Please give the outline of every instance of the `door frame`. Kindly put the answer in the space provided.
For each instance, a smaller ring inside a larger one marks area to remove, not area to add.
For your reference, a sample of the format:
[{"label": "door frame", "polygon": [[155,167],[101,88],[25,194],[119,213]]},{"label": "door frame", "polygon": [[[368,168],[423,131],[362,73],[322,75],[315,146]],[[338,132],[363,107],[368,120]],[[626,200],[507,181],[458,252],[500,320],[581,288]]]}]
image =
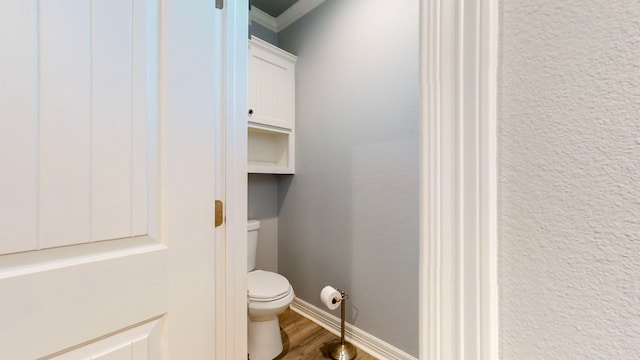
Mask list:
[{"label": "door frame", "polygon": [[247,179],[247,139],[248,77],[248,0],[237,1],[224,1],[223,16],[223,109],[224,115],[221,139],[224,143],[224,153],[222,159],[224,175],[224,202],[225,226],[218,228],[216,252],[216,359],[241,359],[248,355],[247,346]]},{"label": "door frame", "polygon": [[498,33],[498,0],[421,0],[420,21],[421,142],[420,157],[420,322],[420,359],[438,360],[445,359],[498,359],[498,345],[497,206],[497,149],[496,124]]},{"label": "door frame", "polygon": [[[420,174],[419,357],[426,360],[463,359],[499,359],[498,299],[497,180],[497,126],[498,0],[420,0],[420,83],[421,87]],[[248,4],[243,0],[228,3],[225,28],[226,96],[225,126],[226,154],[226,214],[226,241],[225,251],[218,255],[218,269],[225,272],[224,299],[226,304],[217,308],[217,324],[224,334],[216,337],[219,358],[241,358],[246,352],[246,241],[232,241],[246,237],[247,192],[246,139]]]}]

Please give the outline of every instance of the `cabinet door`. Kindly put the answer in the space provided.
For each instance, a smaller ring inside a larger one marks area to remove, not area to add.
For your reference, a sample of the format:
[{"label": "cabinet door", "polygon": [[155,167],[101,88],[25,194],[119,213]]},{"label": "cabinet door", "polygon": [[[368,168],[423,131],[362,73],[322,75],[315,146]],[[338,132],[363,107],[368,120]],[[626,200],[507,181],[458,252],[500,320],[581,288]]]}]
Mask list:
[{"label": "cabinet door", "polygon": [[249,121],[256,123],[274,126],[292,130],[294,126],[295,110],[295,57],[259,39],[254,37],[250,40],[249,57]]}]

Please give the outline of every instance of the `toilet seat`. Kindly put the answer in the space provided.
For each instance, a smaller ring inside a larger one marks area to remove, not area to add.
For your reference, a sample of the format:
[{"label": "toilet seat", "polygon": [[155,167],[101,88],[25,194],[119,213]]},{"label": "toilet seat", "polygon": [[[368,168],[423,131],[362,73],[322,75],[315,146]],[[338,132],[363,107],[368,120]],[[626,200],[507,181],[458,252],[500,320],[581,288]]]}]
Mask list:
[{"label": "toilet seat", "polygon": [[256,270],[248,273],[248,282],[247,286],[248,290],[249,300],[256,302],[268,302],[281,299],[287,296],[291,291],[291,285],[285,277],[277,273],[260,270]]}]

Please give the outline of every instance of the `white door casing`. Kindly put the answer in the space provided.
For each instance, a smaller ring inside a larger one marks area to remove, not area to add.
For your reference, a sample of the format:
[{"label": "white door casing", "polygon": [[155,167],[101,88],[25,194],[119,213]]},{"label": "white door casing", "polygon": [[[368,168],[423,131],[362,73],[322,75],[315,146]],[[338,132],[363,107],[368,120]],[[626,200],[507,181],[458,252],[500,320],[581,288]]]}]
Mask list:
[{"label": "white door casing", "polygon": [[247,192],[247,172],[248,64],[248,0],[224,1],[224,52],[223,63],[224,119],[223,123],[225,144],[224,158],[226,223],[224,241],[218,241],[217,258],[217,282],[218,290],[216,319],[217,323],[216,346],[217,359],[243,359],[247,357]]},{"label": "white door casing", "polygon": [[420,26],[421,108],[421,148],[420,295],[420,358],[430,360],[457,359],[498,360],[497,207],[496,136],[498,15],[497,0],[421,0]]},{"label": "white door casing", "polygon": [[229,329],[216,329],[226,289],[216,283],[227,264],[219,260],[225,239],[225,227],[213,229],[214,199],[224,197],[224,122],[223,84],[224,49],[223,12],[215,8],[215,2],[199,0],[63,0],[34,1],[10,0],[0,3],[0,165],[0,359],[58,358],[63,359],[215,359],[216,335]]}]

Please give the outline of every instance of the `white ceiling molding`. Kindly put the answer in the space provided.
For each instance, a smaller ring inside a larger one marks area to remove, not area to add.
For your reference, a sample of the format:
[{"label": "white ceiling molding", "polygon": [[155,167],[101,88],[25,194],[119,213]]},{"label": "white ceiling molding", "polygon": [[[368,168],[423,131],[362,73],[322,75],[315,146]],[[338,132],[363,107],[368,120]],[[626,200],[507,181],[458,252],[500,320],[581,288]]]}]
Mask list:
[{"label": "white ceiling molding", "polygon": [[300,0],[295,3],[289,8],[285,11],[277,18],[278,32],[281,31],[323,3],[326,0]]},{"label": "white ceiling molding", "polygon": [[299,0],[281,14],[276,19],[253,5],[251,8],[250,15],[251,20],[277,33],[281,31],[323,3],[326,0]]},{"label": "white ceiling molding", "polygon": [[250,20],[259,24],[265,27],[274,32],[278,32],[278,28],[277,24],[276,19],[265,12],[254,6],[252,6],[250,12]]}]

